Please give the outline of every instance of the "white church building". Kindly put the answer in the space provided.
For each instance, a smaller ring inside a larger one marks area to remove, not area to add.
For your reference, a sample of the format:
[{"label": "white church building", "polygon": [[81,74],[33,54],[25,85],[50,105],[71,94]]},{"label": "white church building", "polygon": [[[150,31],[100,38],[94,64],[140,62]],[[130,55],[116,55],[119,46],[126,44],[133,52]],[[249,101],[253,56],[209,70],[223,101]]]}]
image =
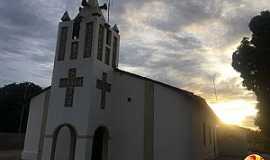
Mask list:
[{"label": "white church building", "polygon": [[76,18],[71,19],[66,11],[59,25],[58,38],[51,86],[45,89],[31,100],[29,117],[24,147],[21,158],[25,160],[212,160],[219,154],[216,140],[216,128],[217,120],[216,116],[203,99],[190,92],[144,77],[118,69],[120,36],[117,25],[111,27],[105,19],[101,11],[106,6],[99,6],[97,0],[83,0],[81,8]]}]

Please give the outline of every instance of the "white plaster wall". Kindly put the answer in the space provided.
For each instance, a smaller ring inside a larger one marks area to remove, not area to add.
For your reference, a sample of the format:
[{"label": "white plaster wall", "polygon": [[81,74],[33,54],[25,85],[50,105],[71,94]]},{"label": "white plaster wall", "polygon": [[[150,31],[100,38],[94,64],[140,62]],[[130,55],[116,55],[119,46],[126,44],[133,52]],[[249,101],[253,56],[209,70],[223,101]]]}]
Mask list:
[{"label": "white plaster wall", "polygon": [[88,153],[92,150],[86,150],[89,148],[85,147],[88,145],[88,141],[90,141],[86,138],[78,138],[76,143],[75,156],[75,160],[91,160],[91,156],[90,158]]},{"label": "white plaster wall", "polygon": [[[96,70],[95,65],[96,57],[94,53],[92,53],[92,57],[83,60],[83,48],[84,38],[83,33],[81,33],[80,40],[80,44],[78,58],[77,60],[69,60],[70,48],[70,42],[68,42],[65,61],[55,61],[54,73],[53,74],[52,86],[51,97],[49,105],[48,118],[46,133],[47,137],[44,145],[44,149],[43,160],[49,160],[49,156],[51,151],[52,141],[52,136],[54,132],[57,127],[63,124],[68,124],[72,125],[75,129],[77,134],[77,141],[75,155],[75,160],[80,160],[85,159],[86,154],[87,142],[87,138],[79,138],[82,137],[88,137],[91,135],[89,129],[89,124],[92,119],[90,112],[91,112],[91,107],[96,103],[92,96],[96,95],[95,88],[96,90],[96,80],[97,78],[95,74]],[[65,96],[66,88],[59,88],[59,82],[60,78],[66,78],[68,75],[68,69],[77,67],[77,77],[83,77],[83,87],[75,87],[72,107],[64,107]],[[71,24],[63,24],[59,26],[68,25],[70,27],[69,40],[71,35],[72,28]],[[81,32],[83,32],[85,25],[82,25]],[[96,49],[96,44],[95,42],[93,48]]]},{"label": "white plaster wall", "polygon": [[[67,44],[65,60],[63,61],[58,61],[55,57],[55,61],[52,82],[52,97],[50,101],[50,106],[49,113],[48,124],[46,132],[47,135],[52,135],[56,127],[64,123],[67,123],[73,125],[79,135],[89,136],[93,134],[97,126],[104,123],[105,113],[104,111],[100,111],[99,102],[100,97],[99,89],[96,88],[96,79],[102,79],[102,73],[105,72],[109,74],[112,70],[111,64],[106,66],[105,62],[105,54],[103,54],[103,61],[97,60],[97,51],[98,45],[97,41],[99,24],[104,24],[104,20],[96,17],[90,17],[82,19],[80,33],[79,44],[78,59],[74,60],[69,60],[70,52],[70,46],[72,39],[72,22],[63,22],[59,24],[59,28],[66,26],[69,27],[68,39]],[[64,107],[64,103],[65,95],[66,88],[59,88],[59,79],[68,77],[68,70],[71,68],[77,68],[77,77],[83,77],[83,87],[75,87],[73,107],[68,108]],[[94,37],[92,49],[92,53],[91,57],[87,58],[83,58],[84,51],[85,31],[85,27],[87,22],[94,22],[94,32],[93,37]],[[119,39],[119,35],[113,32],[111,33],[115,36]],[[57,45],[56,51],[58,51],[59,46]],[[108,82],[110,82],[110,77],[108,77]],[[107,98],[109,104],[109,94]],[[106,38],[104,38],[104,44],[105,44]],[[117,63],[118,61],[118,53],[117,55]],[[112,60],[112,54],[110,59]],[[59,34],[58,37],[59,40]]]},{"label": "white plaster wall", "polygon": [[[111,124],[112,128],[111,133],[111,150],[112,160],[122,160],[126,159],[131,160],[143,160],[144,140],[144,80],[139,79],[135,77],[120,73],[114,72],[113,80],[112,93],[113,97],[112,108],[112,115]],[[128,102],[128,97],[131,97],[131,102]]]},{"label": "white plaster wall", "polygon": [[[215,159],[214,148],[215,138],[214,131],[212,134],[212,144],[209,143],[208,125],[214,130],[216,126],[216,117],[207,105],[199,101],[195,95],[188,94],[154,82],[154,160],[177,159],[189,159],[193,160],[210,159]],[[112,159],[143,159],[144,135],[144,86],[146,80],[125,73],[113,72],[113,82],[112,93],[113,97],[111,100],[112,106],[112,110],[108,116],[112,118],[109,124],[111,127]],[[203,143],[202,125],[204,121],[206,124],[206,147]],[[131,97],[131,102],[128,102],[128,97]],[[218,147],[216,143],[216,154],[218,151]]]},{"label": "white plaster wall", "polygon": [[178,160],[191,159],[191,110],[189,102],[182,94],[174,90],[167,87],[162,86],[158,84],[155,84],[154,91],[155,95],[154,108],[154,159],[157,160],[168,160],[166,159],[174,160]]},{"label": "white plaster wall", "polygon": [[53,141],[51,137],[44,137],[44,143],[42,151],[41,160],[50,160],[51,150],[52,145]]},{"label": "white plaster wall", "polygon": [[[125,73],[114,72],[112,92],[113,96],[112,104],[113,110],[112,109],[111,132],[111,138],[112,160],[128,159],[131,160],[144,160],[144,100],[145,80]],[[165,160],[169,159],[173,160],[184,159],[191,159],[191,145],[192,131],[191,127],[192,123],[191,106],[189,99],[183,94],[174,89],[155,83],[154,84],[154,151],[153,155],[155,160]],[[131,102],[127,102],[129,97],[131,98]]]},{"label": "white plaster wall", "polygon": [[[209,159],[214,159],[218,154],[218,148],[216,138],[216,133],[215,131],[217,123],[217,120],[213,112],[209,106],[197,98],[192,101],[194,101],[192,107],[192,152],[193,158],[194,160]],[[203,124],[207,125],[206,126],[205,130],[206,140],[205,138],[206,142],[204,145],[203,128]],[[209,132],[209,126],[211,129],[211,137],[210,137]],[[210,144],[210,139],[211,138],[211,142]]]},{"label": "white plaster wall", "polygon": [[42,128],[42,123],[44,112],[45,107],[47,107],[48,106],[43,106],[47,103],[45,102],[46,98],[47,93],[48,94],[49,90],[46,91],[31,99],[30,108],[28,120],[26,135],[25,136],[24,149],[22,153],[22,159],[27,160],[36,160],[38,157],[40,143]]},{"label": "white plaster wall", "polygon": [[[75,158],[77,160],[88,159],[91,157],[92,145],[92,139],[96,128],[100,126],[105,126],[109,129],[110,139],[109,152],[111,159],[116,160],[126,159],[131,160],[142,160],[144,156],[144,98],[145,80],[143,79],[118,72],[113,72],[111,66],[107,66],[104,62],[105,54],[102,62],[97,60],[97,38],[93,43],[93,50],[91,58],[83,58],[85,23],[95,20],[94,37],[97,37],[99,23],[104,23],[103,21],[95,18],[83,19],[81,27],[79,52],[77,60],[69,60],[72,31],[72,22],[61,22],[60,27],[69,26],[69,33],[66,51],[66,56],[64,61],[55,61],[54,68],[48,114],[47,124],[43,148],[43,160],[48,160],[50,155],[52,142],[52,136],[55,129],[62,124],[69,124],[73,126],[77,133],[77,140]],[[192,120],[192,109],[193,105],[192,101],[184,93],[157,83],[154,86],[154,160],[177,159],[191,159],[192,149],[192,138],[197,136],[192,133],[192,125],[197,126],[197,120]],[[59,79],[68,77],[68,69],[77,67],[77,77],[84,77],[83,87],[75,87],[73,107],[64,107],[65,88],[59,88]],[[103,71],[108,73],[108,82],[112,84],[111,93],[106,93],[106,107],[104,110],[100,108],[100,90],[96,88],[96,80],[101,79]],[[132,102],[127,102],[130,96]]]},{"label": "white plaster wall", "polygon": [[[82,20],[80,33],[78,57],[76,60],[69,60],[72,37],[72,22],[63,22],[59,24],[59,28],[64,27],[69,27],[69,30],[67,43],[65,59],[64,61],[59,61],[55,58],[54,68],[52,81],[51,98],[49,103],[49,107],[46,131],[46,140],[44,146],[44,153],[49,154],[50,150],[53,133],[57,127],[63,124],[69,124],[73,126],[77,133],[77,141],[75,157],[79,160],[87,158],[84,157],[90,157],[89,152],[91,153],[92,138],[96,128],[102,125],[106,126],[111,131],[110,122],[111,108],[108,107],[104,110],[100,109],[100,90],[96,88],[96,83],[97,79],[102,79],[102,73],[104,72],[108,73],[108,82],[111,83],[112,67],[105,64],[105,54],[103,54],[103,61],[97,60],[97,51],[98,45],[97,41],[99,24],[104,24],[104,20],[96,17],[89,17]],[[71,68],[77,68],[77,77],[83,77],[83,87],[75,87],[72,107],[64,107],[65,96],[66,88],[59,88],[59,79],[68,77],[68,70]],[[94,21],[94,28],[92,54],[90,58],[83,58],[85,38],[85,24]],[[110,102],[112,98],[108,92],[106,97],[107,101],[107,106],[112,106]],[[113,35],[120,39],[119,35],[113,32]],[[44,160],[48,159],[47,155],[43,155]],[[59,46],[57,44],[56,57]],[[104,38],[104,43],[105,45],[106,38]],[[117,55],[117,63],[118,61],[118,53]],[[111,54],[111,60],[112,58],[112,52]],[[86,153],[81,154],[82,152]]]},{"label": "white plaster wall", "polygon": [[[83,59],[83,47],[84,37],[82,32],[80,35],[80,44],[78,58],[77,60],[70,60],[69,58],[70,52],[70,48],[72,32],[72,23],[61,23],[60,27],[66,26],[70,27],[69,30],[67,46],[66,52],[66,56],[64,61],[59,61],[55,60],[52,83],[52,90],[51,97],[49,105],[48,119],[48,123],[46,131],[46,135],[52,135],[55,129],[60,125],[66,123],[73,125],[73,126],[79,134],[87,134],[89,105],[92,103],[90,98],[90,92],[94,85],[94,81],[92,73],[94,69],[93,68],[93,63],[94,59],[92,58]],[[75,87],[75,90],[73,100],[73,107],[64,107],[65,96],[66,88],[59,88],[59,79],[68,77],[68,70],[71,68],[77,68],[77,77],[84,77],[83,87]],[[81,25],[81,33],[84,29],[85,25]]]}]

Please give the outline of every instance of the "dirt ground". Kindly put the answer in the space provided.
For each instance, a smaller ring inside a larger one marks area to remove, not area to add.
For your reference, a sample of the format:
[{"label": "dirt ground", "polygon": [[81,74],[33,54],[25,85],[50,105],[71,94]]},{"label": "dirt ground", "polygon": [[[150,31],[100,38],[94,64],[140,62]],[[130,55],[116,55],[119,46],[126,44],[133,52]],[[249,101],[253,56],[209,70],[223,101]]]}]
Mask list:
[{"label": "dirt ground", "polygon": [[20,158],[21,150],[10,150],[6,151],[0,151],[0,160],[20,160]]}]

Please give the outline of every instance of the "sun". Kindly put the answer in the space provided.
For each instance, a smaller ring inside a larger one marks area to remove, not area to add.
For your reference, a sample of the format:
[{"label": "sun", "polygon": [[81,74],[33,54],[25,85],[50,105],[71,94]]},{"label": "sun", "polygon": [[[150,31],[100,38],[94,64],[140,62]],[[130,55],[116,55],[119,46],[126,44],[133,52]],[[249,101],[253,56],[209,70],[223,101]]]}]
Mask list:
[{"label": "sun", "polygon": [[211,107],[217,115],[224,123],[231,124],[241,125],[241,122],[246,118],[249,116],[251,116],[255,117],[257,113],[257,111],[255,106],[256,105],[252,103],[241,99],[239,100],[234,100],[223,102],[215,103],[209,106],[211,106]]}]

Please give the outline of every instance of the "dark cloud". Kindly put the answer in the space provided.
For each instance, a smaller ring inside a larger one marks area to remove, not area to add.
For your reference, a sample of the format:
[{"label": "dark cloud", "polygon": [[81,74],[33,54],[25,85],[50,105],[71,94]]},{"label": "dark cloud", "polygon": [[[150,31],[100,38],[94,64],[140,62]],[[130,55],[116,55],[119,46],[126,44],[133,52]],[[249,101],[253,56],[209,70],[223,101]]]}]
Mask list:
[{"label": "dark cloud", "polygon": [[[13,0],[9,1],[1,1],[0,4],[0,36],[1,34],[0,43],[0,61],[2,61],[1,66],[0,75],[6,77],[6,80],[1,80],[0,84],[5,83],[8,81],[22,81],[29,80],[37,82],[35,83],[40,83],[40,81],[36,79],[32,72],[41,72],[43,68],[47,65],[48,66],[52,63],[53,59],[54,48],[56,40],[56,25],[45,16],[46,14],[42,15],[38,7],[42,6],[42,4],[35,3],[31,1],[26,1],[22,0],[18,1]],[[50,74],[42,74],[47,76],[43,79],[50,80]],[[48,83],[41,83],[41,85],[48,85]],[[23,72],[25,74],[17,74]]]},{"label": "dark cloud", "polygon": [[[206,96],[211,88],[211,77],[216,74],[221,80],[223,75],[212,68],[208,68],[209,64],[220,65],[227,65],[226,68],[230,67],[230,63],[224,53],[209,53],[209,48],[215,51],[221,51],[237,42],[245,35],[249,35],[248,24],[251,17],[257,14],[258,11],[264,7],[259,5],[255,6],[250,2],[245,0],[169,0],[165,1],[157,0],[113,0],[112,5],[111,22],[119,24],[122,37],[120,55],[120,66],[127,66],[135,68],[134,72],[180,87],[194,91],[198,91]],[[15,81],[26,80],[32,80],[45,86],[50,84],[52,66],[56,40],[57,22],[66,9],[69,11],[72,17],[76,15],[80,1],[68,0],[61,0],[57,1],[51,0],[44,1],[24,0],[0,1],[0,54],[0,60],[1,64],[0,73],[0,77],[8,77],[5,79],[0,80],[0,85],[14,79]],[[241,87],[237,78],[230,78],[229,80],[225,80],[218,82],[218,91],[222,96],[232,98],[239,98],[250,97],[241,93],[245,92]],[[164,33],[165,37],[158,37],[154,42],[145,42],[144,36],[133,38],[126,35],[137,33],[147,36],[147,33],[152,31]],[[195,31],[191,34],[186,32],[186,29],[193,25],[198,27],[205,26],[210,32],[204,37]],[[138,15],[138,20],[141,24],[132,23],[129,19],[131,15]],[[211,23],[219,22],[221,28],[210,28]],[[222,28],[224,33],[218,33],[214,31]],[[101,4],[107,0],[100,0]],[[222,36],[213,38],[218,35]],[[140,22],[140,18],[144,18]],[[148,28],[147,32],[144,28]],[[146,15],[145,17],[139,15]]]},{"label": "dark cloud", "polygon": [[[120,63],[127,65],[134,66],[146,67],[153,70],[176,70],[180,74],[184,76],[200,75],[206,78],[210,73],[204,70],[201,64],[207,62],[207,57],[203,54],[203,43],[194,36],[184,35],[180,36],[174,33],[181,31],[181,28],[185,27],[191,24],[199,24],[210,19],[221,19],[229,29],[227,36],[223,39],[230,39],[230,37],[237,37],[247,32],[242,30],[250,16],[245,16],[248,14],[254,14],[242,8],[243,15],[236,15],[232,18],[222,17],[224,3],[219,0],[185,0],[181,1],[175,0],[166,1],[152,0],[142,0],[132,1],[120,0],[112,2],[112,21],[123,26],[120,31],[125,32],[128,27],[126,20],[127,13],[134,8],[139,14],[146,3],[150,6],[152,2],[157,2],[165,4],[159,7],[168,11],[167,17],[156,17],[144,22],[146,26],[150,26],[154,28],[171,34],[169,39],[159,40],[156,44],[159,48],[150,45],[146,46],[138,42],[128,43],[122,38],[122,43]],[[45,2],[24,1],[24,0],[19,1],[11,0],[15,2],[7,1],[0,1],[0,16],[1,20],[0,27],[0,32],[1,36],[0,43],[1,51],[0,59],[15,61],[14,54],[27,57],[34,64],[52,64],[56,38],[57,21],[64,10],[70,10],[74,15],[78,8],[80,1],[64,0],[56,2],[51,1]],[[233,6],[237,6],[243,3],[242,1],[229,1],[225,1]],[[161,59],[153,60],[157,56],[161,56]],[[156,77],[164,77],[157,75],[152,75]],[[103,4],[104,0],[99,1]],[[27,66],[31,68],[34,66]],[[54,9],[52,6],[56,6]]]},{"label": "dark cloud", "polygon": [[[218,69],[219,64],[224,68],[230,68],[230,53],[223,53],[225,49],[234,45],[244,36],[250,35],[248,25],[250,18],[266,7],[259,4],[266,4],[267,0],[263,0],[255,4],[252,1],[242,0],[169,0],[165,1],[159,0],[112,0],[111,17],[111,22],[119,25],[121,36],[120,63],[121,69],[132,68],[132,72],[145,76],[185,89],[190,90],[206,98],[211,101],[214,96],[213,85],[212,81],[215,74],[217,79],[216,83],[218,96],[226,100],[235,99],[255,100],[254,95],[244,89],[241,85],[241,81],[237,75],[233,77],[224,77],[223,70]],[[48,0],[44,1],[26,0],[11,0],[0,2],[0,60],[1,64],[0,71],[0,85],[16,81],[33,81],[44,86],[50,85],[56,39],[57,23],[65,10],[69,11],[71,17],[75,17],[78,11],[80,0]],[[206,28],[206,31],[202,31],[196,30],[190,33],[186,30],[191,26]],[[155,39],[151,41],[146,41],[151,31]],[[246,122],[251,123],[253,117],[249,117]],[[134,15],[137,16],[134,24],[132,19]],[[101,4],[107,0],[100,0]],[[217,27],[212,23],[219,23]],[[157,34],[162,34],[162,36],[157,36]]]},{"label": "dark cloud", "polygon": [[199,23],[206,20],[213,18],[219,17],[221,13],[221,9],[220,2],[216,0],[181,0],[182,1],[174,0],[173,0],[166,2],[164,7],[169,11],[169,16],[166,18],[159,17],[151,21],[149,21],[149,24],[154,26],[159,29],[165,31],[174,32],[180,30],[178,29],[184,27],[193,23]]}]

